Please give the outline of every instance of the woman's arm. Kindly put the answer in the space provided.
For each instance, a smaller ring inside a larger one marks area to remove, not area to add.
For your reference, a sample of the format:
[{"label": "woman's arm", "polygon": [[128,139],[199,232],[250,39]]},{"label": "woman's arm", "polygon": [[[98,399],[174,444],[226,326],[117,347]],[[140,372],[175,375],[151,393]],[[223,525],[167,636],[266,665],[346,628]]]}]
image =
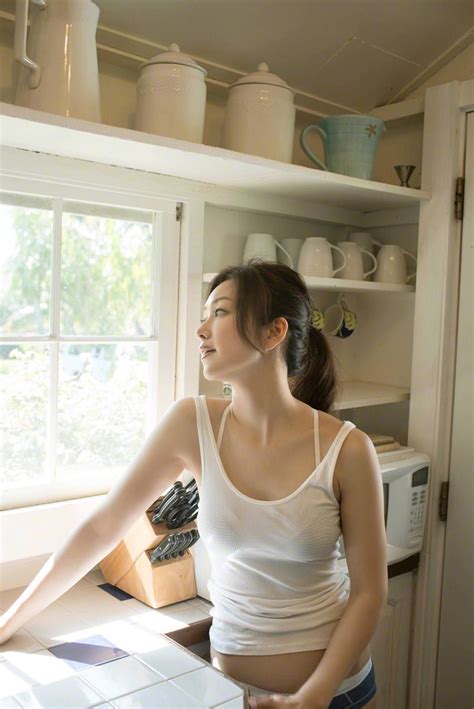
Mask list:
[{"label": "woman's arm", "polygon": [[351,585],[348,603],[325,652],[315,671],[302,686],[296,695],[305,706],[328,706],[342,682],[349,673],[369,644],[377,627],[378,621],[387,599],[388,587],[383,489],[381,474],[377,455],[371,439],[362,431],[354,429],[347,437],[341,449],[337,465],[337,474],[341,492],[341,522],[343,530],[345,551]]},{"label": "woman's arm", "polygon": [[4,614],[0,616],[0,645],[4,643],[20,628],[74,585],[82,578],[116,546],[119,540],[115,534],[110,534],[106,537],[99,536],[91,524],[86,521],[72,531],[58,550],[49,558],[29,585]]},{"label": "woman's arm", "polygon": [[149,508],[162,492],[174,482],[186,467],[189,446],[187,442],[191,434],[195,406],[192,397],[187,397],[172,404],[148,438],[144,446],[130,468],[111,490],[101,505],[83,522],[71,532],[58,550],[48,559],[35,578],[6,612],[0,618],[0,644],[5,643],[17,630],[67,591],[82,578],[116,546],[143,511]]}]

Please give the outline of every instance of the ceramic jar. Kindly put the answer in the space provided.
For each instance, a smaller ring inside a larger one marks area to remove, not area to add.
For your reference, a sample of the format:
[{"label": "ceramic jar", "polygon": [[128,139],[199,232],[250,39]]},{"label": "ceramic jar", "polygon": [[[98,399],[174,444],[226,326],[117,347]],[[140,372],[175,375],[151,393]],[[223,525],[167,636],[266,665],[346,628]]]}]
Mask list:
[{"label": "ceramic jar", "polygon": [[260,63],[257,72],[246,75],[230,86],[230,90],[225,112],[222,147],[236,151],[260,156],[288,163],[292,162],[295,120],[294,91],[278,76],[269,72],[267,63]]},{"label": "ceramic jar", "polygon": [[153,57],[142,65],[137,87],[137,102],[135,120],[135,128],[142,131],[202,144],[203,136],[207,89],[205,84],[206,70],[201,67],[189,56],[180,52],[178,44],[171,44],[169,50]]}]

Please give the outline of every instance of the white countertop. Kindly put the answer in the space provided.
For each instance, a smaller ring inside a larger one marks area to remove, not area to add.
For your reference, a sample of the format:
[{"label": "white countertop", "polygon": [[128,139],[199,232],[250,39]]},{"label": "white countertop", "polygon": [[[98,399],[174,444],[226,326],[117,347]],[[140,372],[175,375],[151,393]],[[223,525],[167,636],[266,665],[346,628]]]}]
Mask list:
[{"label": "white countertop", "polygon": [[[409,549],[405,548],[401,548],[387,543],[387,565],[390,566],[390,565],[401,561],[414,555],[418,553],[418,550]],[[342,569],[346,572],[348,571],[347,563],[345,557],[340,559],[338,563]]]}]

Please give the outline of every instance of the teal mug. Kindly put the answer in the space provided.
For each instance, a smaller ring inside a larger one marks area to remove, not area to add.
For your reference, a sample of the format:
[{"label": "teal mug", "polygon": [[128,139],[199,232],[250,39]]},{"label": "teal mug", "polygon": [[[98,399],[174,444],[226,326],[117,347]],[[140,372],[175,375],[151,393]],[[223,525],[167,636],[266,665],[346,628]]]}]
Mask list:
[{"label": "teal mug", "polygon": [[[311,124],[305,127],[300,135],[300,144],[305,154],[323,170],[365,179],[371,179],[376,150],[382,133],[386,131],[385,124],[381,119],[367,115],[350,114],[324,117],[318,124]],[[312,153],[306,144],[305,137],[311,130],[316,130],[321,136],[323,141],[325,157],[325,163]]]}]

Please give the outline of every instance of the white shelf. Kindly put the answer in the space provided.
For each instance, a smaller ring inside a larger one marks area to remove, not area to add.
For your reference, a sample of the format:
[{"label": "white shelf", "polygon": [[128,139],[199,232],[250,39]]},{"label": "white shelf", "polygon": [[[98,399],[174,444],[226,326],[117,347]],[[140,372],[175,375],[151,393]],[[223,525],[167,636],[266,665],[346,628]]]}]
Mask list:
[{"label": "white shelf", "polygon": [[400,387],[372,382],[356,381],[346,381],[342,383],[340,397],[336,402],[334,408],[338,410],[363,407],[404,401],[410,399],[410,392],[409,388]]},{"label": "white shelf", "polygon": [[[327,278],[311,276],[302,276],[309,290],[318,290],[352,292],[363,292],[408,293],[415,293],[415,286],[398,284],[382,283],[367,281],[352,280],[337,278]],[[218,273],[203,273],[203,283],[210,283]]]},{"label": "white shelf", "polygon": [[163,137],[142,132],[48,113],[0,102],[0,132],[3,146],[41,152],[59,156],[86,160],[107,165],[111,164],[222,187],[249,190],[254,193],[297,198],[367,213],[381,210],[415,206],[431,197],[424,191],[339,175],[314,168],[304,167],[200,144]]}]

